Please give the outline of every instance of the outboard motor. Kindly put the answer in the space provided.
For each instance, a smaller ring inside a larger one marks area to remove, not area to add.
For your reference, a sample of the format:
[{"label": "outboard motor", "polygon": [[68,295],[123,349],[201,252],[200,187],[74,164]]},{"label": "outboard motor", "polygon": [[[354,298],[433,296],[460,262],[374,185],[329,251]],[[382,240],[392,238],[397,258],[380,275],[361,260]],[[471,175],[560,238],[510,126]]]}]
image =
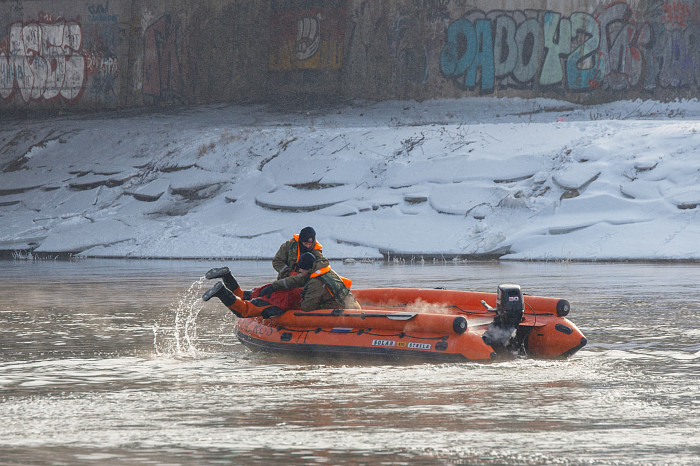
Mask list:
[{"label": "outboard motor", "polygon": [[509,327],[517,327],[522,320],[524,312],[523,294],[519,285],[506,284],[498,285],[497,294],[497,316],[503,324]]},{"label": "outboard motor", "polygon": [[521,345],[516,337],[517,330],[519,325],[522,320],[524,312],[524,305],[522,292],[519,285],[507,284],[498,285],[497,294],[497,299],[496,316],[483,335],[482,338],[485,343],[493,347],[498,354],[521,352]]}]

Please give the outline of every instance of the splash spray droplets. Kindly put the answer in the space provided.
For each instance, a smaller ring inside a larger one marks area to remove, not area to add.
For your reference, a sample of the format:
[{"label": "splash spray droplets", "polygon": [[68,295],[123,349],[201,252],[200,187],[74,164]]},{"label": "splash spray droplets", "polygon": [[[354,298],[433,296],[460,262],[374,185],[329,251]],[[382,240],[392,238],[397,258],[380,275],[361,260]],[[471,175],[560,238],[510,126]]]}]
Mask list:
[{"label": "splash spray droplets", "polygon": [[156,322],[153,327],[154,337],[154,350],[160,356],[196,356],[198,352],[196,345],[197,335],[196,319],[203,306],[201,297],[205,282],[205,277],[200,277],[197,281],[193,282],[188,289],[179,296],[175,305],[171,310],[175,315],[174,327],[160,327]]}]

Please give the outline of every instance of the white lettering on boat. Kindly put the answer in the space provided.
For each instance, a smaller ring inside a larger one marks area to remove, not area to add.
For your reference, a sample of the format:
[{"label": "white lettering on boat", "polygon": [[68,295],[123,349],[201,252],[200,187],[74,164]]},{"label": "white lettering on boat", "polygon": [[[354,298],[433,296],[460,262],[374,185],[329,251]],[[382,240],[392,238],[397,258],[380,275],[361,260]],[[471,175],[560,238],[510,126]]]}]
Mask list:
[{"label": "white lettering on boat", "polygon": [[421,343],[415,342],[412,342],[408,343],[408,348],[415,349],[422,349],[427,350],[431,349],[431,344]]},{"label": "white lettering on boat", "polygon": [[372,346],[379,346],[394,347],[396,343],[395,341],[391,340],[372,340]]}]

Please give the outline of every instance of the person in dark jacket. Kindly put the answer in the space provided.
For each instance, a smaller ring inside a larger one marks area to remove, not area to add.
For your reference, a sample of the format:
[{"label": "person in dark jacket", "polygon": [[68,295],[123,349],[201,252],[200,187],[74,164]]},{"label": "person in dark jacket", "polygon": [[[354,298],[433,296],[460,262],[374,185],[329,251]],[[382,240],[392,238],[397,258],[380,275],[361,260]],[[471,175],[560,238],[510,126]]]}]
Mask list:
[{"label": "person in dark jacket", "polygon": [[313,254],[315,258],[315,263],[313,268],[318,269],[328,266],[330,262],[322,255],[322,247],[320,243],[316,241],[316,231],[309,226],[302,229],[299,234],[295,234],[291,239],[282,244],[272,260],[273,267],[278,273],[277,279],[281,279],[289,276],[291,272],[295,271],[298,262],[302,254],[309,252]]},{"label": "person in dark jacket", "polygon": [[350,308],[359,309],[359,305],[350,291],[351,281],[340,276],[331,269],[329,265],[320,270],[312,271],[317,256],[310,252],[303,253],[298,262],[299,274],[283,278],[263,287],[259,292],[259,297],[251,300],[242,299],[235,294],[220,282],[204,294],[202,300],[207,301],[216,296],[238,317],[253,317],[262,315],[265,319],[280,314],[287,310],[271,304],[267,301],[273,294],[302,288],[300,308],[304,311],[311,311],[319,309]]}]

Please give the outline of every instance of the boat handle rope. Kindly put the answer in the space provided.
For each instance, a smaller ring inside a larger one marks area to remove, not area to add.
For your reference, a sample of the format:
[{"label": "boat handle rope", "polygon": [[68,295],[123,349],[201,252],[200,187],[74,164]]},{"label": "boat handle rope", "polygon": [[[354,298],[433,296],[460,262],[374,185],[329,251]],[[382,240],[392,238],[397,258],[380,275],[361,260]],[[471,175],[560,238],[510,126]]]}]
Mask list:
[{"label": "boat handle rope", "polygon": [[466,314],[470,314],[487,315],[492,313],[493,312],[485,311],[480,312],[478,311],[470,311],[463,309],[457,305],[453,305],[449,308],[454,308],[461,312]]},{"label": "boat handle rope", "polygon": [[[407,337],[422,340],[436,340],[447,341],[450,335],[446,335],[437,337],[423,337],[415,336],[402,332],[394,334],[388,334],[372,333],[370,328],[368,329],[360,329],[356,332],[351,333],[365,334],[374,336],[389,337],[397,336],[401,338]],[[313,329],[300,329],[288,328],[283,326],[279,326],[275,329],[279,332],[284,331],[304,333],[304,342],[307,336],[310,332],[319,333],[337,333],[330,330],[325,330],[320,327]]]},{"label": "boat handle rope", "polygon": [[313,312],[295,312],[293,316],[302,317],[358,317],[363,320],[372,317],[383,317],[392,320],[409,320],[415,317],[419,313],[379,313],[357,312],[353,312],[343,313],[343,309],[325,313]]}]

